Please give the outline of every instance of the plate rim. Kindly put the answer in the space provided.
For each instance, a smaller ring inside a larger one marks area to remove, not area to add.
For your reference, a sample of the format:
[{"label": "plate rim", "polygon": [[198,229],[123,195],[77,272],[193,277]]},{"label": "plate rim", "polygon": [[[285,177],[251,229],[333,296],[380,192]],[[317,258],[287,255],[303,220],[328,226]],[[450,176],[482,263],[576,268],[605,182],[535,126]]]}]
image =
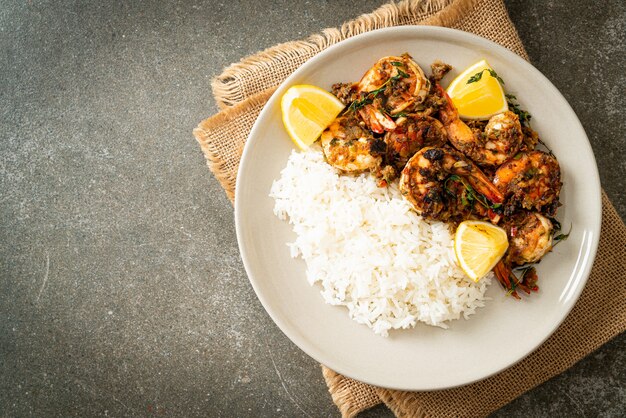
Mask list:
[{"label": "plate rim", "polygon": [[567,100],[548,78],[529,62],[503,46],[477,35],[454,29],[435,26],[400,26],[374,30],[354,36],[334,44],[305,62],[280,84],[260,112],[248,136],[241,156],[235,184],[240,184],[242,170],[248,163],[251,143],[261,125],[262,121],[280,99],[280,95],[301,73],[338,49],[345,48],[353,43],[393,33],[408,37],[424,35],[437,37],[442,34],[462,38],[471,42],[480,44],[491,51],[495,50],[540,78],[553,94],[560,98],[567,109],[573,115],[577,125],[575,128],[582,133],[595,169],[590,179],[592,186],[598,190],[593,203],[599,215],[593,224],[593,234],[589,247],[589,262],[582,268],[577,288],[564,306],[563,315],[535,345],[519,358],[509,362],[505,365],[473,379],[469,379],[453,384],[424,387],[383,385],[357,373],[344,369],[341,364],[336,364],[306,345],[290,328],[286,323],[273,309],[253,277],[252,270],[245,246],[242,242],[242,229],[241,187],[236,187],[234,207],[235,228],[240,255],[248,278],[260,302],[275,324],[288,339],[309,356],[318,362],[343,375],[367,384],[391,389],[413,391],[424,391],[448,389],[468,385],[488,378],[512,367],[533,353],[551,337],[569,315],[586,285],[597,253],[602,217],[602,192],[596,160],[588,137],[580,120]]}]

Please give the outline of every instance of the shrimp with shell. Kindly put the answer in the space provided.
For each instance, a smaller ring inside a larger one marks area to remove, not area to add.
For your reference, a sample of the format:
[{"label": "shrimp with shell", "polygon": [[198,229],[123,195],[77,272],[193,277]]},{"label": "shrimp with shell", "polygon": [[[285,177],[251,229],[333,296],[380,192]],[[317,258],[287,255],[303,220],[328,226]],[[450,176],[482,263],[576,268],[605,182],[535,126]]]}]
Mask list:
[{"label": "shrimp with shell", "polygon": [[402,172],[399,185],[400,191],[407,200],[420,215],[428,219],[439,220],[449,220],[454,218],[457,213],[457,207],[453,204],[456,199],[451,199],[446,190],[446,180],[453,175],[466,181],[478,193],[489,202],[500,205],[504,200],[502,195],[494,186],[483,172],[474,164],[455,150],[435,147],[425,147],[416,153],[408,162]]},{"label": "shrimp with shell", "polygon": [[423,102],[426,98],[430,88],[430,84],[423,71],[410,55],[406,53],[399,56],[390,56],[381,58],[360,80],[356,91],[369,93],[382,90],[385,98],[386,110],[392,115],[409,110],[412,105]]},{"label": "shrimp with shell", "polygon": [[410,158],[418,151],[422,148],[427,146],[442,147],[447,141],[447,135],[441,122],[431,117],[411,114],[409,115],[400,117],[395,121],[396,125],[395,129],[386,133],[384,137],[384,141],[387,147],[386,159],[388,164],[392,166],[399,172],[403,169]]},{"label": "shrimp with shell", "polygon": [[357,110],[362,119],[373,132],[381,134],[396,128],[396,123],[393,118],[404,112],[409,113],[414,109],[417,104],[424,102],[430,90],[430,83],[417,63],[413,60],[409,54],[405,53],[400,56],[388,56],[382,58],[364,74],[360,81],[347,87],[343,84],[336,87],[339,97],[350,102],[353,109]]},{"label": "shrimp with shell", "polygon": [[374,137],[370,131],[363,126],[354,112],[347,112],[334,120],[329,127],[325,129],[321,135],[321,146],[327,161],[330,165],[344,172],[355,173],[379,170],[386,147],[383,141]]},{"label": "shrimp with shell", "polygon": [[444,125],[448,134],[450,142],[455,148],[481,166],[497,167],[512,157],[519,151],[524,139],[524,135],[518,115],[513,112],[508,111],[492,116],[487,123],[483,132],[476,132],[467,125],[460,117],[456,108],[447,94],[438,83],[436,88],[442,96],[446,98],[445,105],[440,108],[440,118]]},{"label": "shrimp with shell", "polygon": [[497,279],[512,296],[519,298],[516,289],[520,289],[527,293],[538,290],[536,283],[537,277],[534,267],[530,266],[522,270],[521,281],[514,273],[512,269],[516,266],[531,265],[541,260],[553,247],[554,226],[551,220],[537,212],[527,212],[523,211],[515,214],[504,221],[503,226],[509,239],[509,247],[504,257],[493,269]]},{"label": "shrimp with shell", "polygon": [[518,209],[533,210],[543,213],[549,216],[554,216],[559,205],[559,197],[562,184],[560,166],[554,155],[538,150],[524,152],[516,155],[497,169],[493,181],[496,187],[507,199],[504,212],[506,216],[512,214]]}]

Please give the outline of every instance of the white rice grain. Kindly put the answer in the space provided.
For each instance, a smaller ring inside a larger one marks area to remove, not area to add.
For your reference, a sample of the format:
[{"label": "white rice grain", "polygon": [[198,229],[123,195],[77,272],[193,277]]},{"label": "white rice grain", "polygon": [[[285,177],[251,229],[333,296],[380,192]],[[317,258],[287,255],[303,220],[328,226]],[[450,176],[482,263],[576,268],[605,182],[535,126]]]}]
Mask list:
[{"label": "white rice grain", "polygon": [[328,304],[346,306],[352,319],[371,328],[377,334],[387,336],[390,329],[412,328],[418,321],[447,329],[447,321],[467,317],[484,305],[486,288],[492,280],[487,277],[476,283],[466,277],[455,261],[452,236],[447,226],[440,222],[426,222],[412,210],[410,204],[403,199],[395,183],[386,188],[378,187],[374,178],[368,173],[356,176],[343,175],[326,163],[319,148],[313,147],[306,152],[293,151],[281,176],[272,186],[270,194],[275,200],[274,213],[281,219],[290,221],[297,236],[294,242],[288,244],[291,256],[304,258],[307,267],[306,276],[310,284],[320,283],[322,297]]}]

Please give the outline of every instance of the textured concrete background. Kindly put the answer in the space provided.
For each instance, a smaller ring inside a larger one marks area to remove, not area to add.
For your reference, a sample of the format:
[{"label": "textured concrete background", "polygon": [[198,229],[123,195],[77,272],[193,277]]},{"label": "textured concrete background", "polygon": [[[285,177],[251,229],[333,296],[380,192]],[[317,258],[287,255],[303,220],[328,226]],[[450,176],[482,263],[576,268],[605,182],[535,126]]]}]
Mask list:
[{"label": "textured concrete background", "polygon": [[[238,254],[231,206],[208,169],[190,132],[197,123],[216,110],[209,88],[209,79],[234,60],[276,43],[301,37],[373,9],[382,1],[273,1],[263,5],[242,1],[113,2],[5,1],[0,6],[0,416],[339,416],[325,388],[318,365],[287,340],[266,314],[248,282]],[[622,216],[626,217],[625,174],[625,4],[616,0],[597,5],[595,1],[510,0],[506,2],[534,63],[565,94],[587,130],[598,161],[603,185]],[[621,335],[562,375],[515,400],[494,416],[618,416],[626,414],[626,335]],[[374,408],[365,417],[391,416],[384,408]]]}]

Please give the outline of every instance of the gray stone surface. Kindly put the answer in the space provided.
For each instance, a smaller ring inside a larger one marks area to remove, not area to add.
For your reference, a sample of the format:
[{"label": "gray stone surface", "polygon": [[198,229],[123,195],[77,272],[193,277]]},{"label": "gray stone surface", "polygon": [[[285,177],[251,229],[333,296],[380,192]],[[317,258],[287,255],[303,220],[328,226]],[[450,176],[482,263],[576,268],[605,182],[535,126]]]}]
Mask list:
[{"label": "gray stone surface", "polygon": [[[231,206],[207,168],[190,131],[199,121],[216,111],[208,83],[225,65],[265,47],[312,33],[375,8],[381,1],[278,1],[265,3],[192,1],[144,2],[3,1],[0,7],[0,416],[338,416],[316,364],[289,341],[267,316],[248,282],[238,254]],[[614,0],[598,5],[592,1],[511,0],[506,2],[535,65],[548,76],[569,100],[587,130],[597,158],[603,185],[623,218],[626,214],[625,180],[624,71],[626,9],[623,2]],[[493,416],[618,416],[626,414],[626,336],[621,335],[569,370],[509,404]],[[391,416],[381,407],[365,412],[366,417]]]}]

